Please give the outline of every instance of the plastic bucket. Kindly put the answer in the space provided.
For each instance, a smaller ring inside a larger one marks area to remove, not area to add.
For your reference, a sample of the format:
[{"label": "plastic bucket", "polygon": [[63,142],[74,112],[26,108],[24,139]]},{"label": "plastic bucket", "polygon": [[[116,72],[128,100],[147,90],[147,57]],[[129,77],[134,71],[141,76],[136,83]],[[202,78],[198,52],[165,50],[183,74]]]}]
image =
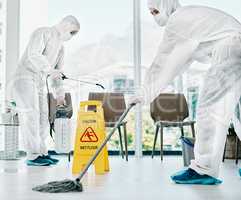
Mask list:
[{"label": "plastic bucket", "polygon": [[1,151],[0,154],[0,160],[13,160],[18,159],[19,140],[19,128],[18,123],[19,123],[18,119],[18,115],[13,115],[13,114],[9,112],[10,113],[3,113],[2,116],[2,121],[4,126],[3,131],[4,129],[4,151]]},{"label": "plastic bucket", "polygon": [[187,167],[191,164],[191,160],[195,159],[194,158],[194,148],[195,140],[194,138],[182,137],[181,136],[182,146],[182,152],[183,156],[184,166]]}]

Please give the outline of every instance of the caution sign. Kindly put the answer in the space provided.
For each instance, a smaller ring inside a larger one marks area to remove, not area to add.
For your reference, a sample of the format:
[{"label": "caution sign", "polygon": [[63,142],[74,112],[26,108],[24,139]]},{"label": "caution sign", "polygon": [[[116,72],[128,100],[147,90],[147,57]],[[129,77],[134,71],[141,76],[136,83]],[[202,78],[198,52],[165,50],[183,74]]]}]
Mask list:
[{"label": "caution sign", "polygon": [[88,127],[83,134],[80,139],[80,142],[98,142],[98,138],[94,131],[91,127]]},{"label": "caution sign", "polygon": [[[104,115],[102,105],[102,103],[98,101],[87,101],[85,102],[81,102],[78,114],[78,121],[77,123],[76,134],[74,152],[74,157],[72,170],[73,174],[77,174],[81,172],[90,159],[95,153],[102,143],[106,137],[105,126]],[[95,170],[97,174],[103,174],[109,170],[109,164],[107,147],[105,147],[94,162]],[[95,110],[88,110],[89,107],[95,107]]]}]

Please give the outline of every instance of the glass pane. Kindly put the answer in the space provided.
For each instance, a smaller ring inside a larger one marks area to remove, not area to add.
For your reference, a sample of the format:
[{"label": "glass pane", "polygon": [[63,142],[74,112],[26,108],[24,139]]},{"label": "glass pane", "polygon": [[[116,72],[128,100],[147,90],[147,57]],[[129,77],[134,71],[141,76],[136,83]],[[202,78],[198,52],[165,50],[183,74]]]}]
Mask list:
[{"label": "glass pane", "polygon": [[6,2],[5,0],[1,0],[0,3],[0,111],[3,112],[4,91],[5,73],[5,47],[6,37],[5,33],[6,29],[6,23],[5,25],[6,19]]},{"label": "glass pane", "polygon": [[[5,35],[6,27],[6,0],[0,0],[0,113],[3,113],[4,111],[4,97],[5,79],[5,51],[6,33]],[[1,125],[0,127],[0,150],[3,150],[4,146],[3,142],[4,140],[4,129]],[[1,120],[1,115],[0,117],[0,122]]]},{"label": "glass pane", "polygon": [[[160,43],[162,38],[163,33],[163,29],[160,28],[155,22],[147,6],[147,2],[144,0],[142,0],[141,10],[142,16],[141,15],[142,35],[142,72],[143,76],[142,81],[144,81],[145,74],[147,70],[151,65],[157,52]],[[155,127],[154,123],[150,115],[150,106],[143,106],[143,150],[148,151],[152,150],[153,142],[154,141]],[[164,149],[169,150],[174,150],[179,149],[180,145],[178,142],[179,134],[178,130],[169,128],[164,130]],[[176,91],[175,82],[171,83],[165,91],[166,93],[172,93]],[[160,149],[160,139],[157,140],[156,149]]]},{"label": "glass pane", "polygon": [[[147,1],[143,0],[141,8],[142,18],[141,24],[142,26],[142,66],[143,81],[144,79],[146,70],[150,67],[158,50],[158,48],[163,36],[163,31],[164,29],[157,25],[152,16],[147,6]],[[143,150],[148,151],[152,150],[154,140],[155,130],[155,125],[150,115],[150,105],[143,107]],[[179,140],[181,133],[179,128],[164,128],[164,150],[172,151],[173,150],[180,150],[181,146],[180,140]],[[178,77],[162,92],[171,93],[175,93],[180,92],[180,87],[182,90],[183,86],[179,84],[183,77]],[[159,140],[160,135],[159,134],[156,146],[156,150],[160,150],[160,138]],[[184,129],[185,133],[189,134],[190,131],[188,127],[187,129]],[[196,105],[195,103],[193,110],[195,111]]]},{"label": "glass pane", "polygon": [[[50,0],[52,1],[44,0],[39,1],[25,0],[21,0],[20,35],[20,55],[22,55],[32,32],[39,27],[56,25],[63,17],[70,14],[76,16],[80,22],[80,33],[70,41],[65,43],[65,61],[64,72],[68,77],[78,79],[84,81],[90,81],[94,83],[100,83],[104,85],[106,89],[104,91],[98,87],[79,83],[74,81],[64,81],[66,91],[71,92],[74,109],[74,115],[72,127],[72,133],[75,134],[75,129],[76,125],[75,121],[80,101],[87,100],[89,92],[124,92],[126,99],[133,93],[134,79],[133,70],[133,2],[129,0],[116,1],[110,0],[104,0],[100,1],[92,0]],[[133,149],[134,143],[134,114],[130,113],[127,126],[129,149]],[[119,149],[119,137],[117,133],[110,144],[110,150],[114,150]],[[51,138],[49,138],[49,147],[54,148],[53,143]]]},{"label": "glass pane", "polygon": [[[142,48],[142,57],[143,71],[145,71],[151,64],[157,51],[159,45],[161,41],[164,29],[158,26],[153,19],[147,7],[147,0],[142,0],[142,22]],[[183,74],[182,79],[182,91],[185,95],[188,102],[189,112],[190,113],[189,118],[191,120],[196,120],[196,109],[197,111],[198,98],[203,79],[207,70],[209,69],[210,65],[205,65],[195,62],[186,73]],[[232,5],[229,1],[207,0],[195,0],[193,1],[185,0],[180,1],[183,6],[192,4],[193,5],[202,5],[220,9],[227,12],[235,17],[239,20],[241,20],[241,15],[238,8],[240,7],[241,3],[240,1],[232,1]],[[148,106],[143,108],[143,139],[143,150],[151,150],[153,144],[154,136],[154,124],[150,116]],[[169,150],[176,150],[180,149],[180,143],[179,139],[180,135],[180,130],[170,128],[164,130],[164,149]],[[174,80],[173,84],[166,90],[169,92],[180,92],[180,89],[178,87],[178,80]],[[190,128],[185,128],[184,133],[191,136],[191,132]],[[157,143],[157,149],[161,146]]]},{"label": "glass pane", "polygon": [[[78,110],[79,102],[88,99],[89,92],[119,92],[124,93],[127,100],[129,95],[133,93],[133,46],[133,25],[132,21],[133,16],[132,1],[126,0],[119,1],[107,0],[98,1],[94,0],[51,0],[48,7],[49,13],[49,24],[55,24],[64,16],[70,13],[75,16],[80,20],[80,33],[70,41],[65,44],[66,48],[66,54],[64,71],[67,76],[76,78],[80,80],[89,81],[96,83],[100,83],[105,86],[106,90],[103,90],[95,86],[66,81],[67,88],[71,93],[73,98],[75,115],[76,116]],[[129,149],[133,149],[134,118],[132,113],[128,119],[127,128]],[[109,144],[109,150],[117,150],[120,148],[119,141],[119,136],[117,132]],[[75,122],[72,127],[76,127]],[[58,4],[58,9],[55,8]]]}]

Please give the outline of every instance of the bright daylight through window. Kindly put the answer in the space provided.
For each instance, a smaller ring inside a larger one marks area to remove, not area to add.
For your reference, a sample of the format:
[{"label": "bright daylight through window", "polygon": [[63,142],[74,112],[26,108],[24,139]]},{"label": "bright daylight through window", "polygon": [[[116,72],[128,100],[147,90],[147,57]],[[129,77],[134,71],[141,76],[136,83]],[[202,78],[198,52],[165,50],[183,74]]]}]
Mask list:
[{"label": "bright daylight through window", "polygon": [[[33,30],[41,26],[52,25],[59,21],[64,15],[71,13],[79,19],[81,24],[79,36],[75,38],[66,44],[66,51],[64,71],[68,76],[88,81],[99,82],[105,86],[107,92],[121,92],[125,94],[126,102],[134,92],[134,56],[133,52],[134,48],[133,27],[133,2],[129,0],[114,1],[112,0],[93,1],[79,0],[52,0],[50,1],[44,0],[39,3],[21,0],[20,35],[20,56],[22,54],[31,34]],[[163,30],[154,21],[147,8],[147,1],[141,0],[141,66],[142,82],[144,79],[144,75],[146,71],[150,66],[156,54],[160,42],[162,38]],[[208,67],[194,62],[193,66],[182,75],[176,78],[165,91],[170,92],[179,92],[184,93],[188,102],[189,112],[189,118],[196,121],[196,116],[197,102],[201,84]],[[153,121],[150,115],[150,106],[143,106],[143,116],[142,131],[143,151],[148,151],[152,150],[155,129]],[[78,107],[78,102],[82,100],[87,100],[89,91],[102,92],[98,88],[68,81],[66,81],[65,88],[73,95],[74,115],[76,118]],[[169,151],[176,150],[180,150],[180,130],[175,128],[167,128],[164,132],[164,149]],[[0,6],[1,11],[0,20],[0,37],[2,42],[0,44],[0,68],[4,72],[4,53],[5,21],[5,1],[2,0]],[[135,126],[134,111],[129,116],[127,125],[128,141],[129,150],[135,150]],[[204,1],[196,0],[191,2],[193,4],[203,4],[222,9],[240,18],[240,13],[236,10],[218,1]],[[119,150],[120,143],[117,133],[109,144],[109,150]],[[0,98],[3,98],[4,77],[4,73],[0,73]],[[29,13],[36,18],[34,22],[29,17]],[[189,0],[183,0],[182,4],[190,4]],[[191,130],[187,128],[184,133],[191,134]],[[2,109],[3,99],[0,99],[0,107]],[[161,148],[157,139],[157,149]],[[53,145],[52,139],[49,139],[49,144]],[[41,16],[38,10],[42,10]],[[73,134],[74,132],[74,121],[73,123]]]}]

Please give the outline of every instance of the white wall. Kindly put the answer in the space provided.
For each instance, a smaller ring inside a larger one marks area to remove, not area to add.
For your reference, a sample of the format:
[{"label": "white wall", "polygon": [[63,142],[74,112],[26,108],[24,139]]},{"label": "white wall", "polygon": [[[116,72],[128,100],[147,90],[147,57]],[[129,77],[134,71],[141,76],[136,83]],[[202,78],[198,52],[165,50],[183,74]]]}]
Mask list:
[{"label": "white wall", "polygon": [[0,29],[0,112],[4,111],[2,110],[4,105],[5,95],[5,74],[6,76],[5,69],[5,58],[6,50],[5,52],[6,46],[5,48],[6,38],[6,0],[0,0],[0,24],[1,22]]},{"label": "white wall", "polygon": [[6,82],[5,89],[5,99],[9,99],[8,93],[10,90],[11,80],[17,66],[19,54],[19,8],[20,4],[19,0],[7,0],[6,9],[7,7],[6,18],[6,42],[5,47],[6,45],[5,53],[6,51],[5,64],[5,78]]},{"label": "white wall", "polygon": [[22,55],[31,35],[32,32],[36,29],[43,26],[48,26],[48,0],[20,0],[21,3],[20,8],[20,17],[21,15],[20,22],[20,56]]},{"label": "white wall", "polygon": [[31,34],[35,29],[39,27],[48,25],[48,0],[35,1],[31,0],[7,0],[7,11],[6,22],[7,26],[6,35],[6,67],[5,76],[6,80],[5,99],[10,101],[12,97],[11,90],[12,92],[12,84],[13,76],[15,72],[20,58],[24,50],[24,49],[28,42]]}]

